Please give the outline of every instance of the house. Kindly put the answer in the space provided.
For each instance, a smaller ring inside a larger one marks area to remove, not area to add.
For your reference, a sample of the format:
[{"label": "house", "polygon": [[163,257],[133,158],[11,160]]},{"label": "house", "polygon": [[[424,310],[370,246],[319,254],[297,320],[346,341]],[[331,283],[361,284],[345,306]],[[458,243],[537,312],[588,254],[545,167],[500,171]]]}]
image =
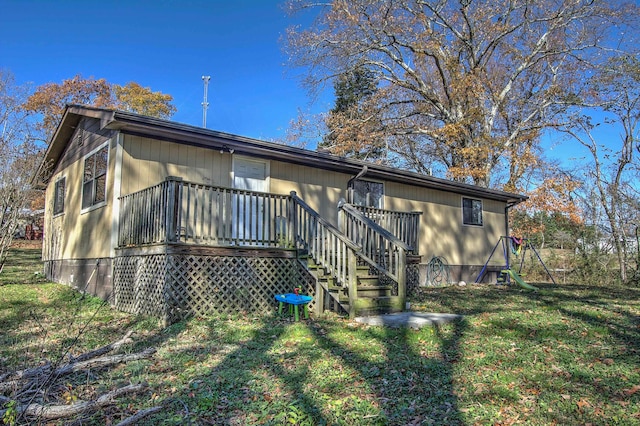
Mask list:
[{"label": "house", "polygon": [[422,284],[420,271],[434,255],[446,259],[453,280],[471,280],[481,267],[496,241],[506,233],[508,209],[526,197],[303,149],[243,137],[121,111],[74,105],[67,107],[37,173],[38,187],[46,189],[43,252],[46,276],[53,281],[67,283],[111,301],[119,310],[156,315],[170,322],[188,315],[212,311],[265,311],[274,307],[273,295],[291,291],[295,285],[315,296],[315,310],[338,309],[353,315],[402,310],[407,292]]}]

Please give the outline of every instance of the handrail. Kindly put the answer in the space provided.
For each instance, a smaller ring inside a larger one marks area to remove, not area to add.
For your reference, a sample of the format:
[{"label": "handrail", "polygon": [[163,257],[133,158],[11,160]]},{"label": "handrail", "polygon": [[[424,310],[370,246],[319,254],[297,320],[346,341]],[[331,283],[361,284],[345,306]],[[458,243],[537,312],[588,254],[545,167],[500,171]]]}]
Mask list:
[{"label": "handrail", "polygon": [[355,216],[369,227],[374,229],[378,233],[391,242],[407,251],[411,251],[413,249],[408,244],[397,237],[389,231],[383,227],[373,220],[363,214],[357,209],[353,205],[346,203],[339,203],[338,207],[348,212],[352,215]]},{"label": "handrail", "polygon": [[341,222],[345,233],[351,240],[362,247],[361,257],[373,262],[379,271],[398,283],[398,296],[404,297],[406,293],[406,254],[412,250],[408,245],[349,204],[340,202],[339,209],[343,213]]},{"label": "handrail", "polygon": [[292,210],[290,217],[291,238],[297,247],[308,251],[309,255],[321,266],[325,268],[336,280],[339,285],[349,288],[350,301],[355,300],[357,292],[356,283],[356,255],[362,251],[360,247],[346,237],[334,226],[321,216],[292,191],[290,195],[292,202]]},{"label": "handrail", "polygon": [[405,212],[393,210],[374,207],[357,205],[349,203],[346,203],[359,210],[368,211],[379,213],[388,214],[413,215],[421,215],[424,213],[421,211],[417,211]]},{"label": "handrail", "polygon": [[404,212],[377,208],[368,206],[360,206],[351,204],[352,207],[356,209],[391,233],[410,247],[411,254],[418,254],[418,244],[419,224],[420,216],[424,213],[420,211]]},{"label": "handrail", "polygon": [[336,227],[321,216],[300,198],[295,191],[291,191],[290,195],[292,199],[298,205],[303,209],[310,215],[317,219],[322,225],[330,229],[335,233],[338,238],[351,248],[357,251],[362,249],[359,246],[349,239]]}]

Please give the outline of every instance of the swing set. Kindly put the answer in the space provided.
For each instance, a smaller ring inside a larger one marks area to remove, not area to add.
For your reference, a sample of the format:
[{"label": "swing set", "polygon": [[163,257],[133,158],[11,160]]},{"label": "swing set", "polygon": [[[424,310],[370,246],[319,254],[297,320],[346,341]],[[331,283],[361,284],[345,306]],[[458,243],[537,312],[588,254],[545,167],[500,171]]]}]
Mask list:
[{"label": "swing set", "polygon": [[[505,283],[509,284],[513,281],[520,286],[526,289],[533,290],[539,290],[535,287],[523,281],[521,273],[524,265],[526,252],[529,250],[534,253],[547,274],[553,283],[556,284],[553,277],[542,260],[539,254],[531,242],[527,238],[522,238],[502,236],[496,244],[475,281],[475,283],[480,283],[488,272],[488,265],[497,249],[501,245],[505,261],[504,268],[500,270],[497,281],[500,283]],[[521,260],[513,265],[510,262],[510,255],[511,253]]]}]

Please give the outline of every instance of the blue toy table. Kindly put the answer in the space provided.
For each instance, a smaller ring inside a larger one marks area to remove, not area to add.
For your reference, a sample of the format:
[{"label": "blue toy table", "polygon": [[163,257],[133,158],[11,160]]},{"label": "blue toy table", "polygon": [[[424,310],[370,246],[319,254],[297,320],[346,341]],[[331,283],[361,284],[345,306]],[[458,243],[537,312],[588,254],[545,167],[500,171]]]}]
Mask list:
[{"label": "blue toy table", "polygon": [[293,293],[288,293],[284,294],[279,294],[275,295],[275,299],[279,302],[279,309],[278,311],[281,315],[283,306],[285,303],[289,305],[289,314],[294,310],[294,315],[295,321],[299,321],[299,313],[298,306],[303,304],[305,320],[309,318],[308,309],[308,304],[314,299],[310,296],[304,295],[297,295]]}]

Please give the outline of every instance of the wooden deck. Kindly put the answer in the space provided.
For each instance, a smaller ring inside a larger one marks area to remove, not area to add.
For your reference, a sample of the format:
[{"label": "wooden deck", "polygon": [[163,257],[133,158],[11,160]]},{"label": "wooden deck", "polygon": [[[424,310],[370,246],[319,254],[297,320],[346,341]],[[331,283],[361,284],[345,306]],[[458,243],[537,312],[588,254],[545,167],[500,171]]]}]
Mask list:
[{"label": "wooden deck", "polygon": [[[184,182],[178,178],[169,178],[160,184],[120,198],[119,246],[114,266],[115,306],[130,312],[153,314],[171,322],[187,316],[212,311],[264,311],[270,309],[275,294],[291,292],[296,285],[320,301],[315,306],[317,314],[330,306],[354,316],[386,309],[385,300],[393,300],[392,311],[402,310],[406,296],[407,277],[418,276],[415,272],[408,273],[407,258],[416,255],[419,213],[406,213],[360,208],[346,204],[340,206],[340,229],[325,220],[293,192],[287,195],[263,193]],[[380,225],[385,223],[399,234],[394,234]],[[315,267],[309,268],[309,258]]]}]

